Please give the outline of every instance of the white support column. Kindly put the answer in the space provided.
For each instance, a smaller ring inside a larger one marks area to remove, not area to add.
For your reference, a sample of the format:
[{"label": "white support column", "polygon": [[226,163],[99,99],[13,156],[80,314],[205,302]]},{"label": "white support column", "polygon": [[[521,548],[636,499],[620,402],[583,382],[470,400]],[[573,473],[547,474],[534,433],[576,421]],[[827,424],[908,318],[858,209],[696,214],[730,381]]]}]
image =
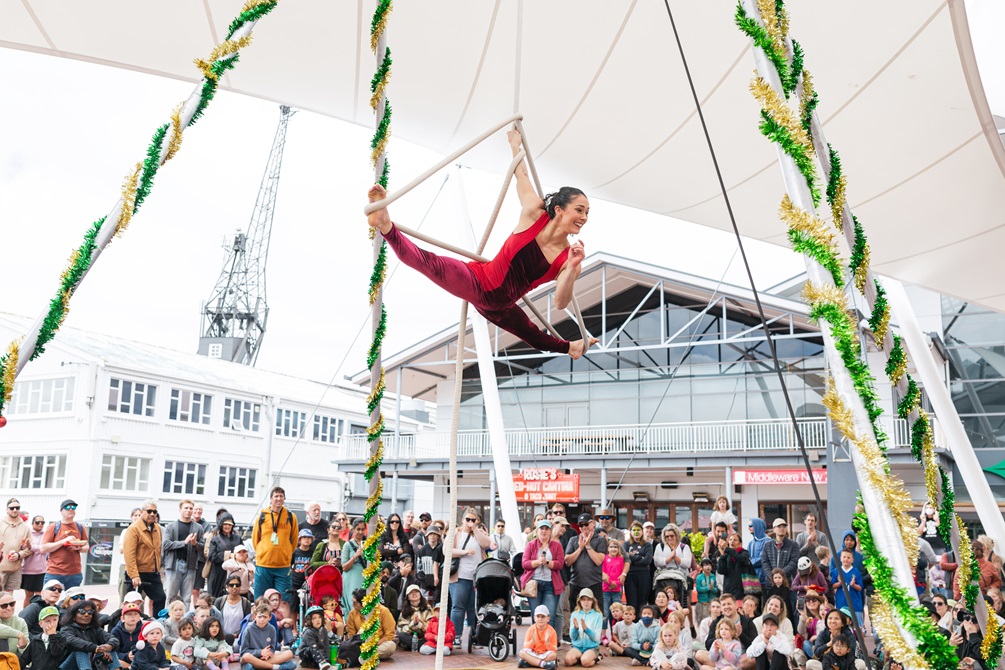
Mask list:
[{"label": "white support column", "polygon": [[398,472],[396,468],[392,473],[392,483],[391,512],[396,514],[398,511],[397,507],[398,503]]},{"label": "white support column", "polygon": [[600,467],[600,507],[603,509],[608,508],[607,491],[607,470],[605,466]]},{"label": "white support column", "polygon": [[491,530],[495,528],[496,516],[496,506],[495,502],[497,493],[495,470],[493,469],[488,471],[489,479],[489,522],[488,526]]},{"label": "white support column", "polygon": [[928,339],[922,331],[901,282],[885,277],[883,283],[895,320],[899,325],[903,339],[936,415],[949,444],[953,456],[986,534],[993,538],[997,547],[1005,546],[1005,522],[958,414],[929,349]]},{"label": "white support column", "polygon": [[733,504],[733,483],[732,485],[733,471],[732,466],[727,465],[725,469],[725,495],[731,508]]}]

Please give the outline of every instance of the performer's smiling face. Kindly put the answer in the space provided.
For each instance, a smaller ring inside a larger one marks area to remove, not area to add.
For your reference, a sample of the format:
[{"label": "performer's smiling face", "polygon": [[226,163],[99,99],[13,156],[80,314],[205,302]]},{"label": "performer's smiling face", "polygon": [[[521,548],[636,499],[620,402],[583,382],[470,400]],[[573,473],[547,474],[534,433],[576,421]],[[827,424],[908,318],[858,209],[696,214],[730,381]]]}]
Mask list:
[{"label": "performer's smiling face", "polygon": [[585,195],[576,195],[569,203],[566,207],[556,207],[556,219],[560,226],[565,230],[567,234],[578,234],[587,221],[589,213],[589,202]]}]

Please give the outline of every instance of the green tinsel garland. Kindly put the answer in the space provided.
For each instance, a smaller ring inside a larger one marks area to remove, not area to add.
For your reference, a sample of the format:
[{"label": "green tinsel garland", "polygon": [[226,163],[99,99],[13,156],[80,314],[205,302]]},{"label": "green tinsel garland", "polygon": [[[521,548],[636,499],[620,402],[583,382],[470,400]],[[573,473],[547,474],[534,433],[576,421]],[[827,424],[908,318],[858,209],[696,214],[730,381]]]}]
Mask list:
[{"label": "green tinsel garland", "polygon": [[806,182],[815,206],[819,205],[821,197],[820,190],[816,182],[816,171],[813,158],[807,152],[805,148],[792,137],[787,128],[776,122],[763,108],[761,114],[762,120],[759,127],[763,135],[780,146],[784,152],[793,160]]},{"label": "green tinsel garland", "polygon": [[[790,90],[795,90],[804,69],[804,53],[800,43],[796,40],[792,40],[792,57],[790,69],[790,79],[789,86]],[[815,95],[811,99],[807,101],[807,108],[811,105],[815,109],[817,101],[813,99],[818,97]],[[804,119],[803,127],[807,130],[808,135],[812,136],[807,123]],[[812,114],[812,109],[809,109],[810,115]]]},{"label": "green tinsel garland", "polygon": [[854,515],[853,526],[857,533],[867,571],[871,575],[876,593],[890,608],[897,616],[902,626],[914,636],[918,643],[918,651],[927,659],[933,670],[949,670],[956,667],[958,662],[954,649],[940,633],[925,608],[913,605],[906,589],[895,582],[892,568],[885,557],[876,547],[866,513],[859,512]]},{"label": "green tinsel garland", "polygon": [[980,572],[979,563],[975,555],[972,555],[971,562],[971,573],[972,579],[963,589],[964,601],[967,605],[968,610],[971,612],[975,611],[976,604],[981,595],[979,581]]},{"label": "green tinsel garland", "polygon": [[[984,667],[989,668],[997,668],[998,664],[1003,652],[1003,635],[1000,625],[997,630],[997,635],[992,642],[987,645],[985,653],[984,648],[982,644],[982,651],[983,655]],[[988,608],[991,615],[995,613]]]},{"label": "green tinsel garland", "polygon": [[902,339],[898,334],[893,337],[893,346],[890,352],[886,366],[885,371],[891,383],[896,385],[905,372],[907,361],[906,352],[904,351]]},{"label": "green tinsel garland", "polygon": [[941,480],[941,487],[942,498],[939,515],[938,534],[947,546],[952,546],[951,537],[952,522],[955,515],[955,495],[950,476],[943,468],[939,467],[939,472]]},{"label": "green tinsel garland", "polygon": [[372,368],[379,355],[382,341],[386,331],[386,327],[387,317],[386,310],[382,304],[381,309],[381,317],[372,342],[368,351],[367,360],[367,369]]},{"label": "green tinsel garland", "polygon": [[256,21],[263,17],[273,10],[276,6],[278,2],[274,1],[256,5],[240,13],[231,23],[225,39],[230,40],[240,27],[246,23]]},{"label": "green tinsel garland", "polygon": [[920,390],[916,382],[908,375],[907,389],[904,395],[898,404],[898,414],[901,418],[906,420],[909,416],[920,404],[920,399],[921,395]]},{"label": "green tinsel garland", "polygon": [[146,156],[143,162],[142,171],[136,193],[133,210],[134,214],[138,211],[143,202],[149,194],[153,184],[153,180],[160,166],[160,157],[163,142],[170,124],[164,124],[155,131],[147,150]]},{"label": "green tinsel garland", "polygon": [[196,123],[202,116],[205,110],[214,97],[218,87],[219,79],[229,70],[235,67],[239,58],[238,53],[225,59],[216,61],[211,66],[212,71],[217,75],[216,79],[206,77],[203,82],[200,99],[192,118],[188,125],[189,128]]},{"label": "green tinsel garland", "polygon": [[829,272],[836,286],[843,287],[844,283],[843,268],[841,262],[834,254],[832,248],[818,239],[806,234],[801,231],[790,228],[787,233],[793,250],[811,257]]},{"label": "green tinsel garland", "polygon": [[921,414],[913,423],[911,427],[911,452],[916,461],[922,462],[923,457],[924,441],[930,430],[930,425],[925,415]]},{"label": "green tinsel garland", "polygon": [[370,304],[372,305],[376,300],[377,293],[382,286],[386,278],[387,262],[387,247],[386,242],[382,242],[378,256],[373,268],[369,281],[369,288]]},{"label": "green tinsel garland", "polygon": [[371,150],[375,149],[379,146],[381,142],[385,140],[388,134],[392,115],[392,110],[390,102],[386,100],[385,105],[385,113],[381,120],[371,141]]},{"label": "green tinsel garland", "polygon": [[753,42],[755,46],[762,49],[767,57],[775,66],[779,74],[785,97],[788,98],[795,87],[790,72],[790,64],[785,54],[780,54],[774,49],[771,38],[761,24],[746,13],[742,5],[738,2],[735,17],[736,24]]}]

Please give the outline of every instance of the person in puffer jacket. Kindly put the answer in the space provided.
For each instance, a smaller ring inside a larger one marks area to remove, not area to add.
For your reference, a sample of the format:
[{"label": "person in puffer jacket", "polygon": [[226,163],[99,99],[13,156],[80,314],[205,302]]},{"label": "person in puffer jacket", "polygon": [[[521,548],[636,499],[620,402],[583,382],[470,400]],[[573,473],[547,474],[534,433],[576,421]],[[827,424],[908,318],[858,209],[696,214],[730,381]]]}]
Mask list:
[{"label": "person in puffer jacket", "polygon": [[[120,667],[119,659],[115,653],[120,642],[100,627],[97,615],[97,608],[93,601],[83,599],[73,604],[63,615],[59,635],[67,649],[74,665],[80,670],[97,670],[104,668],[115,670]],[[92,667],[92,657],[95,662]]]}]

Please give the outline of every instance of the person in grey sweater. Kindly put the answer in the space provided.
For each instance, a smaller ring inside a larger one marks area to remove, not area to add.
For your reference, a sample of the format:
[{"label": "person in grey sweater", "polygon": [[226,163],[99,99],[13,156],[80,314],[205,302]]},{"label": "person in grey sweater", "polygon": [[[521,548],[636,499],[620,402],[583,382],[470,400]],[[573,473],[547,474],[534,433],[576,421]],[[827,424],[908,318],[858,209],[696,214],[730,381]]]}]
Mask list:
[{"label": "person in grey sweater", "polygon": [[246,627],[241,635],[239,652],[242,670],[273,670],[277,665],[279,670],[295,670],[297,665],[292,650],[279,648],[279,637],[276,628],[271,625],[272,611],[268,604],[255,605],[253,622]]}]

